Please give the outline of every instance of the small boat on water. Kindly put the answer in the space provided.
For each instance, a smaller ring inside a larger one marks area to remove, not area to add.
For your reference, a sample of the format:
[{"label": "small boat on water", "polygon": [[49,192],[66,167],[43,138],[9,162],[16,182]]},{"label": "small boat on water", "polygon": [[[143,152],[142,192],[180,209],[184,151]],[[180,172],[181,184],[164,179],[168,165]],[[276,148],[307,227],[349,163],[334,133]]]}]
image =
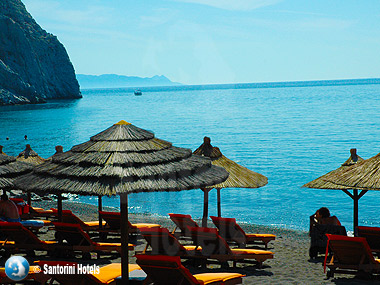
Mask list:
[{"label": "small boat on water", "polygon": [[142,95],[142,91],[140,89],[136,89],[134,92],[134,95],[138,96]]}]

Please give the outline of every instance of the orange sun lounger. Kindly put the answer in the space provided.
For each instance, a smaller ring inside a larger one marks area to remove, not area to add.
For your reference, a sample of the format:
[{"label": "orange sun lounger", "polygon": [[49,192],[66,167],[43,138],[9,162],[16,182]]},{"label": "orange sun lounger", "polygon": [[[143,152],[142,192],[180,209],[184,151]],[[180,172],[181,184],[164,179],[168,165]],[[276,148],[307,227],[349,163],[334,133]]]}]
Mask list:
[{"label": "orange sun lounger", "polygon": [[[57,233],[57,237],[62,241],[65,240],[68,245],[72,246],[73,251],[78,251],[82,252],[85,257],[89,257],[89,252],[95,252],[99,254],[107,252],[108,253],[115,251],[121,253],[121,243],[113,243],[97,242],[93,241],[89,235],[80,228],[82,227],[78,224],[74,224],[62,223],[54,222],[55,229]],[[129,243],[129,250],[134,250],[134,245]]]},{"label": "orange sun lounger", "polygon": [[368,244],[371,249],[371,251],[376,253],[378,256],[380,253],[380,227],[372,227],[362,226],[358,226],[357,229],[358,236],[366,238]]},{"label": "orange sun lounger", "polygon": [[[182,236],[186,237],[190,237],[190,234],[188,230],[188,227],[199,227],[197,223],[192,219],[190,215],[178,214],[169,213],[170,218],[176,225],[175,229],[171,232],[174,234],[178,237]],[[181,231],[181,232],[177,234],[176,232],[175,232],[178,227]]]},{"label": "orange sun lounger", "polygon": [[236,262],[248,263],[253,260],[257,264],[261,266],[264,261],[268,259],[272,259],[274,254],[273,252],[264,250],[249,249],[245,249],[235,248],[231,249],[225,240],[218,234],[218,230],[213,228],[196,227],[194,228],[189,228],[193,242],[202,248],[202,254],[210,259],[215,259],[220,262],[233,261],[234,268],[236,266]]},{"label": "orange sun lounger", "polygon": [[[121,274],[121,263],[112,263],[99,268],[99,272],[80,274],[76,271],[74,272],[77,274],[68,274],[48,273],[48,277],[52,279],[49,284],[52,284],[53,281],[58,281],[62,285],[70,285],[74,284],[81,285],[112,284],[117,284],[116,280]],[[56,261],[39,261],[37,262],[41,267],[43,271],[45,265],[50,267],[61,266],[65,266],[76,269],[78,268],[78,263],[74,262]],[[129,272],[136,270],[141,270],[140,266],[136,264],[129,264]]]},{"label": "orange sun lounger", "polygon": [[[121,226],[121,216],[120,212],[113,212],[99,211],[100,216],[106,221],[105,229],[109,228],[113,230],[120,230]],[[159,228],[162,226],[158,224],[144,223],[137,223],[133,224],[128,221],[129,225],[129,232],[132,233],[136,233],[138,232],[140,228]]]},{"label": "orange sun lounger", "polygon": [[356,274],[360,271],[369,274],[380,273],[380,259],[375,259],[372,254],[371,250],[365,238],[361,237],[350,237],[338,235],[325,234],[328,238],[328,248],[332,251],[333,255],[329,263],[327,263],[327,255],[326,253],[325,264],[329,269],[327,273],[327,277],[334,277],[334,273]]},{"label": "orange sun lounger", "polygon": [[166,256],[158,255],[154,256],[148,255],[136,255],[136,262],[146,273],[148,278],[154,282],[154,284],[163,285],[168,285],[187,284],[191,285],[200,284],[208,284],[212,285],[221,284],[231,285],[236,284],[242,284],[242,279],[245,275],[237,273],[211,273],[191,274],[190,271],[181,264],[180,256]]},{"label": "orange sun lounger", "polygon": [[166,228],[141,228],[141,235],[146,239],[147,243],[151,248],[151,251],[144,251],[144,253],[156,255],[160,255],[181,256],[182,258],[197,257],[195,256],[201,257],[201,250],[198,246],[188,245],[188,246],[180,244],[176,237],[169,232]]},{"label": "orange sun lounger", "polygon": [[59,245],[56,241],[45,241],[41,240],[31,231],[18,222],[13,223],[7,222],[0,222],[0,232],[4,233],[7,237],[7,241],[2,245],[6,249],[25,250],[29,253],[34,253],[31,251],[37,250],[52,251],[60,249],[72,249],[69,247],[63,247]]},{"label": "orange sun lounger", "polygon": [[53,214],[53,210],[46,210],[42,208],[34,207],[30,206],[29,209],[29,216],[34,217],[42,217],[49,218],[53,218],[56,216]]},{"label": "orange sun lounger", "polygon": [[[71,210],[62,210],[62,221],[60,221],[64,223],[75,224],[79,224],[83,230],[87,231],[91,231],[91,230],[95,231],[99,230],[99,221],[94,221],[86,222],[82,221],[79,217],[74,214],[73,214]],[[58,217],[58,210],[53,208],[51,208],[51,209],[56,217]],[[102,221],[102,226],[106,226],[106,222]]]},{"label": "orange sun lounger", "polygon": [[240,248],[245,248],[247,244],[253,244],[259,242],[263,243],[265,245],[265,249],[267,249],[267,246],[270,241],[275,240],[276,236],[272,234],[246,234],[244,230],[237,224],[235,218],[224,218],[220,217],[210,216],[213,222],[219,231],[219,235],[223,237],[227,242],[236,242]]}]

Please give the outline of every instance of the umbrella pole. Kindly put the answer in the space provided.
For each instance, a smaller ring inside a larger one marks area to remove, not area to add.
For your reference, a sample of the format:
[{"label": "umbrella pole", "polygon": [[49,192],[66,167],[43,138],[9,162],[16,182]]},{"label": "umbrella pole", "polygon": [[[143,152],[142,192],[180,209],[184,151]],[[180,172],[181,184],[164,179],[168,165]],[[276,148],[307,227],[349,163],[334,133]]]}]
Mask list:
[{"label": "umbrella pole", "polygon": [[124,193],[120,195],[120,201],[121,223],[121,270],[122,268],[121,284],[129,284],[129,267],[128,263],[129,263],[128,257],[129,259],[128,240],[128,198],[127,193]]},{"label": "umbrella pole", "polygon": [[358,217],[358,204],[359,200],[358,195],[358,190],[356,189],[353,190],[354,198],[354,222],[353,220],[354,226],[354,236],[357,236]]},{"label": "umbrella pole", "polygon": [[31,205],[31,193],[29,190],[27,193],[27,203],[30,207]]},{"label": "umbrella pole", "polygon": [[217,209],[218,217],[221,217],[221,192],[220,190],[222,189],[218,188],[217,189]]},{"label": "umbrella pole", "polygon": [[204,189],[200,189],[204,192],[204,203],[203,214],[202,223],[202,227],[207,227],[208,211],[208,197],[209,191],[212,189],[202,188]]},{"label": "umbrella pole", "polygon": [[100,212],[101,210],[102,212],[102,197],[100,194],[98,197],[98,209],[99,225],[100,230],[102,227],[102,218]]},{"label": "umbrella pole", "polygon": [[62,222],[62,194],[60,193],[59,192],[58,197],[57,209],[58,211],[58,221],[61,222]]},{"label": "umbrella pole", "polygon": [[352,198],[354,203],[353,210],[353,227],[354,235],[356,238],[357,234],[358,218],[358,205],[359,199],[368,191],[366,190],[362,190],[359,194],[357,189],[353,189],[353,194],[352,194],[347,190],[343,190],[346,194]]}]

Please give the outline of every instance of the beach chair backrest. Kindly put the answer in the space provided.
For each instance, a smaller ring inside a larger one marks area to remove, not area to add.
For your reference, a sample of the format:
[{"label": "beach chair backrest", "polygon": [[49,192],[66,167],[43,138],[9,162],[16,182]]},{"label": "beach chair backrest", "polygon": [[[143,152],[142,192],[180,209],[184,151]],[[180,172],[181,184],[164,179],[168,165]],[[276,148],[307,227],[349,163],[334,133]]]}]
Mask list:
[{"label": "beach chair backrest", "polygon": [[192,219],[190,215],[178,214],[169,213],[170,218],[182,232],[182,233],[186,233],[188,229],[188,227],[198,227],[198,224]]},{"label": "beach chair backrest", "polygon": [[72,224],[55,222],[53,223],[58,234],[60,239],[66,240],[70,245],[85,245],[83,246],[93,245],[94,243],[88,234],[82,230],[80,225],[78,224]]},{"label": "beach chair backrest", "polygon": [[188,285],[201,284],[181,263],[180,257],[176,256],[153,255],[136,255],[136,262],[143,270],[147,275],[147,276],[154,284],[163,285]]},{"label": "beach chair backrest", "polygon": [[220,217],[210,216],[210,217],[215,225],[218,229],[219,231],[219,235],[228,241],[234,241],[238,243],[238,244],[242,244],[246,242],[246,235],[243,229],[236,223],[236,219],[234,218],[224,218]]},{"label": "beach chair backrest", "polygon": [[326,234],[328,238],[328,245],[334,255],[334,262],[338,262],[341,264],[353,265],[366,264],[375,264],[376,262],[372,254],[369,246],[365,238],[359,237],[349,237],[340,235],[336,235]]},{"label": "beach chair backrest", "polygon": [[310,232],[310,247],[313,247],[326,248],[328,239],[327,238],[326,234],[339,235],[347,236],[347,234],[346,230],[344,226],[334,225],[326,225],[316,224],[311,227]]},{"label": "beach chair backrest", "polygon": [[75,215],[69,210],[62,210],[62,222],[64,223],[75,224],[84,225],[84,223],[80,218]]},{"label": "beach chair backrest", "polygon": [[358,226],[357,229],[358,236],[366,238],[368,244],[372,251],[380,251],[380,228],[378,227],[372,227]]},{"label": "beach chair backrest", "polygon": [[30,206],[21,198],[9,198],[9,200],[13,201],[16,205],[18,209],[19,215],[26,214],[28,214],[30,209]]},{"label": "beach chair backrest", "polygon": [[[80,218],[73,214],[71,210],[62,210],[62,223],[75,224],[80,224],[81,226],[85,225],[84,223]],[[58,210],[53,208],[50,209],[54,212],[52,213],[57,216],[58,214]]]},{"label": "beach chair backrest", "polygon": [[212,228],[198,227],[194,227],[192,228],[188,228],[189,232],[194,243],[202,248],[202,255],[208,256],[213,255],[222,255],[231,254],[230,248],[226,242],[218,233],[217,229]]},{"label": "beach chair backrest", "polygon": [[99,216],[100,214],[101,218],[105,220],[108,226],[112,229],[120,229],[121,227],[121,216],[119,212],[111,212],[99,211]]},{"label": "beach chair backrest", "polygon": [[174,256],[183,254],[187,251],[170,232],[165,228],[140,228],[140,232],[151,248],[153,254],[157,255],[157,254]]},{"label": "beach chair backrest", "polygon": [[41,240],[32,232],[28,229],[24,227],[21,223],[16,222],[12,223],[6,222],[0,222],[0,231],[5,234],[8,238],[9,240],[13,241],[17,244],[29,244],[27,245],[34,244],[40,244]]}]

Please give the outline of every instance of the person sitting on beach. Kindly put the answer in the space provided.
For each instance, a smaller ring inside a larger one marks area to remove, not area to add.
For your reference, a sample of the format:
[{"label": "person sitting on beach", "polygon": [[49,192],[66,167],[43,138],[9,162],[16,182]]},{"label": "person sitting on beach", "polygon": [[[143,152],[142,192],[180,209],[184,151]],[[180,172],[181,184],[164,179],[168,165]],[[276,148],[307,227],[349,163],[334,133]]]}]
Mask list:
[{"label": "person sitting on beach", "polygon": [[316,224],[327,225],[336,225],[341,226],[341,224],[339,220],[336,216],[331,216],[330,213],[329,209],[325,207],[322,207],[316,211],[316,213],[311,216],[310,217],[310,232],[312,227]]},{"label": "person sitting on beach", "polygon": [[317,212],[310,217],[310,224],[309,235],[311,239],[310,242],[309,255],[311,259],[316,258],[319,253],[325,253],[327,244],[327,238],[326,234],[347,235],[345,227],[342,227],[339,219],[335,216],[331,216],[329,211],[327,207],[323,207],[315,211]]},{"label": "person sitting on beach", "polygon": [[20,218],[17,206],[16,205],[13,201],[9,200],[5,192],[1,197],[0,204],[0,219],[4,221],[11,222],[20,222]]},{"label": "person sitting on beach", "polygon": [[336,216],[331,216],[330,213],[329,209],[325,207],[323,207],[318,210],[317,211],[314,215],[317,222],[317,223],[325,225],[338,225],[340,226],[341,224],[339,220]]}]

